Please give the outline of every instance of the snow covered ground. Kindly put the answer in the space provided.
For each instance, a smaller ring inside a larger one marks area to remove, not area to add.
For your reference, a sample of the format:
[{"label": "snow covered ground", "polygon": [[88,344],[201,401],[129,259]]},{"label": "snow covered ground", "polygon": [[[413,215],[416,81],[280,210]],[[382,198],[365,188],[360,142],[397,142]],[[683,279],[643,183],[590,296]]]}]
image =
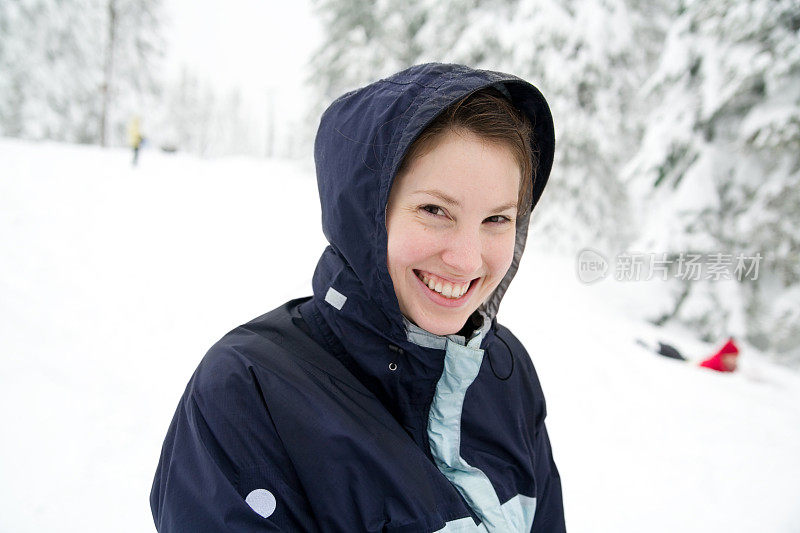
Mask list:
[{"label": "snow covered ground", "polygon": [[[310,276],[323,245],[312,168],[285,162],[241,159],[210,160],[144,151],[138,168],[132,169],[128,151],[0,139],[0,421],[0,532],[152,532],[148,495],[163,437],[188,377],[209,346],[229,329],[293,297],[310,293]],[[573,258],[549,255],[533,234],[531,245],[500,312],[500,320],[513,329],[530,350],[548,398],[550,434],[563,481],[568,528],[571,532],[653,532],[800,533],[800,375],[775,366],[745,345],[739,374],[724,375],[653,355],[635,344],[634,338],[662,339],[699,358],[715,349],[678,330],[655,330],[641,318],[664,290],[657,281],[579,283]]]}]

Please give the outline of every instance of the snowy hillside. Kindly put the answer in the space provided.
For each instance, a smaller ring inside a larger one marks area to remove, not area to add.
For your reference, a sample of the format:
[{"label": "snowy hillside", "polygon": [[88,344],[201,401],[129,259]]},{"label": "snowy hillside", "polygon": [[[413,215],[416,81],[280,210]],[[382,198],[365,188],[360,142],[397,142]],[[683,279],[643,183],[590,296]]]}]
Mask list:
[{"label": "snowy hillside", "polygon": [[[179,397],[193,369],[210,345],[229,329],[294,297],[309,294],[311,273],[324,244],[312,170],[288,162],[241,159],[208,160],[143,151],[138,169],[131,168],[128,151],[0,139],[0,411],[4,437],[0,444],[0,532],[153,532],[148,496],[161,444]],[[656,331],[640,318],[665,295],[659,281],[579,283],[573,258],[548,255],[533,230],[532,242],[498,316],[529,347],[548,399],[548,426],[563,481],[568,528],[572,533],[800,532],[800,376],[772,365],[745,344],[738,374],[724,375],[653,355],[635,344],[635,338],[663,339],[698,359],[714,350],[681,330]]]}]

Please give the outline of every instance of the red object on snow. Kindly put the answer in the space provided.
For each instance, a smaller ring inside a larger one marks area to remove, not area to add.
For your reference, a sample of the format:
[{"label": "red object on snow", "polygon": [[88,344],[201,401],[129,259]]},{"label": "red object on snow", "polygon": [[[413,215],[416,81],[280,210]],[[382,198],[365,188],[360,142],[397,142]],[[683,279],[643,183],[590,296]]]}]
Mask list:
[{"label": "red object on snow", "polygon": [[735,370],[737,365],[736,362],[739,352],[738,348],[734,342],[733,338],[729,338],[726,344],[716,353],[707,359],[700,363],[700,366],[723,372],[731,372]]}]

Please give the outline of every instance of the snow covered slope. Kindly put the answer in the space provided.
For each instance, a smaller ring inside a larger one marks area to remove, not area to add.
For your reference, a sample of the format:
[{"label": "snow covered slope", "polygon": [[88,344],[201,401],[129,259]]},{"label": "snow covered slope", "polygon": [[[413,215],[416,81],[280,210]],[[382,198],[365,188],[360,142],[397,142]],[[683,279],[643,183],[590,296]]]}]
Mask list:
[{"label": "snow covered slope", "polygon": [[[179,396],[196,364],[211,344],[229,329],[293,297],[310,294],[310,276],[323,245],[313,171],[287,162],[234,159],[204,161],[178,154],[170,156],[144,150],[139,168],[131,169],[128,151],[51,144],[33,144],[0,139],[0,419],[3,424],[0,454],[0,532],[152,532],[148,495],[161,444]],[[715,347],[695,342],[681,331],[655,331],[642,320],[643,310],[662,296],[657,282],[619,283],[607,280],[587,287],[577,280],[573,258],[552,257],[534,237],[499,316],[528,346],[548,398],[550,433],[564,485],[568,527],[571,532],[800,532],[800,377],[770,364],[745,346],[741,373],[727,376],[652,355],[633,343],[637,337],[663,339],[700,358]]]}]

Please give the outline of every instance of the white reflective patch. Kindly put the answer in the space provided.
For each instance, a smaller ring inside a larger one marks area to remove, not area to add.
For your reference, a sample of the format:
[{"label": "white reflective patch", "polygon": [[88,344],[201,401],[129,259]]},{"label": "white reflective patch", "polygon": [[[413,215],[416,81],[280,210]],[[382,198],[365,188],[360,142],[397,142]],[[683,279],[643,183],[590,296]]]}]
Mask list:
[{"label": "white reflective patch", "polygon": [[347,299],[347,297],[337,291],[332,287],[330,287],[327,292],[325,297],[325,301],[327,302],[338,310],[341,310]]},{"label": "white reflective patch", "polygon": [[273,494],[269,491],[265,489],[255,489],[249,493],[245,499],[246,503],[258,514],[263,517],[266,518],[273,514],[276,508],[276,500]]}]

